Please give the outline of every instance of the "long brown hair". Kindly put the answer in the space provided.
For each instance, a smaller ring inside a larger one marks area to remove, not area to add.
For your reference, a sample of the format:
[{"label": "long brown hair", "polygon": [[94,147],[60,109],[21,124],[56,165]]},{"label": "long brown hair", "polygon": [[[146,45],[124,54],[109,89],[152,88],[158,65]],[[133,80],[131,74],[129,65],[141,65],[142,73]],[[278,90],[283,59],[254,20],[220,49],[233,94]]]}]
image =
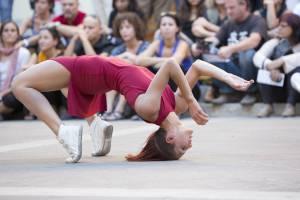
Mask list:
[{"label": "long brown hair", "polygon": [[150,135],[147,140],[145,145],[141,151],[136,155],[134,155],[130,154],[125,157],[129,161],[160,161],[173,160],[177,160],[183,155],[179,155],[175,153],[174,149],[174,145],[166,142],[166,133],[165,129],[161,128],[159,128],[159,129]]}]

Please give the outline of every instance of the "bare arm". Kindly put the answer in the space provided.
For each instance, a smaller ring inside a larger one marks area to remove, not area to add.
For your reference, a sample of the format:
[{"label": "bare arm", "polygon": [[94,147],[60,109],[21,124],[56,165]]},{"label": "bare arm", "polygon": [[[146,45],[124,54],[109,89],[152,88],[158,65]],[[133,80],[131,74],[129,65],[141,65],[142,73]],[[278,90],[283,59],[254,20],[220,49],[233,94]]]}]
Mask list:
[{"label": "bare arm", "polygon": [[230,45],[228,46],[221,47],[219,51],[219,56],[223,58],[227,58],[231,57],[232,54],[250,49],[252,49],[258,46],[262,39],[261,35],[258,33],[252,33],[249,38],[243,39],[245,40],[238,42],[240,43]]},{"label": "bare arm", "polygon": [[20,26],[20,35],[23,35],[25,33],[29,26],[31,22],[31,18],[26,19],[25,22],[24,20]]},{"label": "bare arm", "polygon": [[[174,58],[169,58],[163,65],[155,76],[147,90],[146,93],[140,96],[139,97],[135,105],[135,108],[139,115],[146,119],[148,119],[153,122],[157,117],[160,107],[160,98],[164,89],[168,83],[170,77],[176,83],[181,91],[182,97],[185,101],[189,108],[190,113],[195,122],[199,124],[205,124],[207,121],[207,114],[203,112],[199,105],[197,101],[193,96],[192,92],[186,79],[180,67],[177,63]],[[149,113],[153,114],[149,117]]]},{"label": "bare arm", "polygon": [[198,18],[193,24],[192,29],[193,34],[199,37],[210,37],[215,36],[216,32],[218,32],[220,28],[216,25],[207,21],[205,18],[201,17],[202,18]]},{"label": "bare arm", "polygon": [[135,63],[137,65],[146,67],[153,66],[161,62],[166,61],[166,59],[164,58],[153,57],[157,48],[159,44],[159,42],[160,41],[156,40],[152,42],[147,49],[138,56],[137,57]]},{"label": "bare arm", "polygon": [[74,51],[76,43],[77,39],[78,41],[79,35],[74,35],[71,39],[67,47],[64,52],[64,56],[71,56],[75,55]]},{"label": "bare arm", "polygon": [[86,33],[82,30],[80,30],[79,33],[79,37],[81,41],[85,54],[86,55],[96,55],[96,53],[92,45],[88,39]]},{"label": "bare arm", "polygon": [[276,9],[274,0],[265,0],[264,3],[266,4],[267,10],[267,25],[269,29],[272,29],[279,25],[279,20],[276,15]]}]

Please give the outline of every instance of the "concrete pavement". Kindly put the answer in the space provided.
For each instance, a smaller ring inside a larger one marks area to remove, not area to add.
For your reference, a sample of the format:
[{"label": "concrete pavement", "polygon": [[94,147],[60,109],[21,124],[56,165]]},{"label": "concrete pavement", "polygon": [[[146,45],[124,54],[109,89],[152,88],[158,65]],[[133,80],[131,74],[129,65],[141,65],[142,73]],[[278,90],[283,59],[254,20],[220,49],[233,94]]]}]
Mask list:
[{"label": "concrete pavement", "polygon": [[[148,134],[157,127],[142,122],[124,121],[114,122],[114,132],[111,153],[105,157],[92,158],[90,155],[91,151],[91,142],[87,133],[88,129],[86,125],[84,131],[83,156],[79,164],[64,164],[66,154],[49,129],[39,121],[27,122],[22,121],[8,122],[0,122],[0,199],[110,199],[164,199],[239,200],[249,199],[258,200],[275,199],[273,200],[300,199],[300,118],[283,119],[279,118],[260,119],[243,117],[241,118],[212,118],[206,126],[201,127],[197,126],[189,119],[184,120],[185,124],[193,128],[193,147],[180,161],[130,163],[125,161],[124,156],[128,153],[134,153],[140,149]],[[67,123],[86,123],[83,121],[67,121]]]}]

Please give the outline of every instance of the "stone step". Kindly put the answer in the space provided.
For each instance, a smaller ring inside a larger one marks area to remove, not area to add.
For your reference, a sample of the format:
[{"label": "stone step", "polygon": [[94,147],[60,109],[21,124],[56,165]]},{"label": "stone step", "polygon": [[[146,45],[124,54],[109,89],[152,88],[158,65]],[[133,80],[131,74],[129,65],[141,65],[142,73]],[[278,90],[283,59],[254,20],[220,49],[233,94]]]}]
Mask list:
[{"label": "stone step", "polygon": [[[263,108],[264,104],[262,103],[257,103],[251,106],[243,106],[239,103],[228,103],[221,105],[215,105],[208,103],[204,103],[200,102],[201,107],[212,117],[228,117],[247,116],[251,116],[255,117],[259,111]],[[285,107],[285,103],[277,103],[275,104],[274,105],[274,112],[271,116],[280,116]],[[299,102],[296,106],[296,113],[299,117],[300,113],[300,104]]]}]

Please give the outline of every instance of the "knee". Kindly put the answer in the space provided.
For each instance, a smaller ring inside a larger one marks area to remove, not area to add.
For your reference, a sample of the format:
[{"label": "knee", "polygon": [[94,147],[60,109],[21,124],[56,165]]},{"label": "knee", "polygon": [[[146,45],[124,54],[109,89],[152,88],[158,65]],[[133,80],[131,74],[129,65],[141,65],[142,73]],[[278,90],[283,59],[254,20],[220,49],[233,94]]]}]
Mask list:
[{"label": "knee", "polygon": [[15,94],[13,95],[17,95],[19,90],[24,86],[24,84],[20,76],[21,75],[17,75],[13,80],[11,84],[11,88],[13,93]]}]

